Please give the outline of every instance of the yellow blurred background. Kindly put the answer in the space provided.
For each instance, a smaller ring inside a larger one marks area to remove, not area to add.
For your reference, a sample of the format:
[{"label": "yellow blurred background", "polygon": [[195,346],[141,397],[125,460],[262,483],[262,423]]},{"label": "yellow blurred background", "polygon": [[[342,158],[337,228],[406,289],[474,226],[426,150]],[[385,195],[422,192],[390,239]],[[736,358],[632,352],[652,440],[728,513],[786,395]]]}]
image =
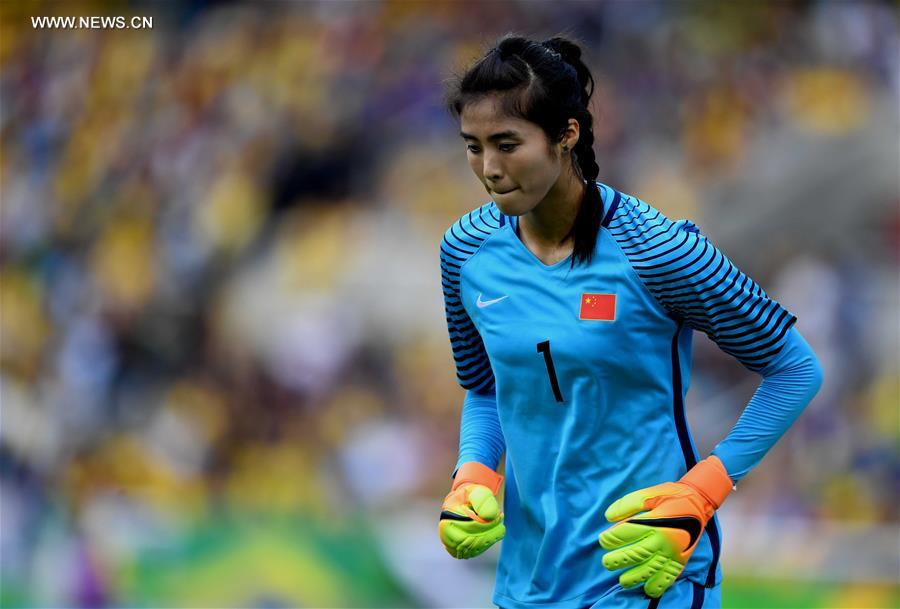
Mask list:
[{"label": "yellow blurred background", "polygon": [[[455,462],[462,391],[455,383],[439,285],[438,246],[443,231],[460,214],[483,203],[485,194],[467,166],[457,127],[440,105],[443,82],[507,30],[543,39],[561,32],[580,38],[599,86],[592,107],[601,180],[646,199],[671,217],[693,219],[735,262],[799,317],[798,327],[822,359],[826,384],[809,409],[723,508],[725,607],[898,607],[900,438],[898,103],[900,72],[896,2],[498,2],[376,0],[300,2],[0,2],[0,595],[2,607],[489,607],[497,549],[475,561],[457,562],[444,553],[435,535],[438,509]],[[688,413],[697,443],[705,453],[729,431],[759,380],[698,335]],[[151,16],[152,29],[37,28],[32,16]]]}]

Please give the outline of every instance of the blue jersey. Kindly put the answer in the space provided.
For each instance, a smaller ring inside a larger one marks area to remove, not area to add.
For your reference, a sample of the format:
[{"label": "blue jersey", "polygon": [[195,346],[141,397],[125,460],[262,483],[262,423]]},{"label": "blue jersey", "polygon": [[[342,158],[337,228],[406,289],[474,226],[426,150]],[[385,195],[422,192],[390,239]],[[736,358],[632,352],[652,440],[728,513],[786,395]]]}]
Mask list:
[{"label": "blue jersey", "polygon": [[[604,214],[591,264],[571,266],[570,258],[546,266],[519,240],[518,218],[504,216],[492,201],[462,217],[446,233],[441,248],[442,281],[448,325],[460,385],[481,394],[495,391],[499,420],[506,443],[505,538],[502,545],[493,602],[510,609],[542,606],[582,608],[617,586],[618,574],[603,569],[597,535],[609,525],[603,513],[613,501],[633,490],[680,478],[698,459],[684,414],[684,397],[689,385],[692,331],[699,329],[751,370],[760,371],[777,355],[795,318],[734,265],[688,221],[673,222],[647,204],[600,183]],[[708,587],[719,583],[720,532],[714,517],[681,576]]]}]

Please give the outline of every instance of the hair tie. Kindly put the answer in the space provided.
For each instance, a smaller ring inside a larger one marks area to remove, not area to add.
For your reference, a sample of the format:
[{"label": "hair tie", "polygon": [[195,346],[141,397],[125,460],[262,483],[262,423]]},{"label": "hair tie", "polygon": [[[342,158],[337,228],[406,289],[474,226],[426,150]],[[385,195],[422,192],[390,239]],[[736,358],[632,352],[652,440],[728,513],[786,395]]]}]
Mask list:
[{"label": "hair tie", "polygon": [[557,60],[561,60],[562,58],[561,54],[557,51],[552,48],[545,43],[541,43],[541,46],[548,52],[549,52],[552,57]]}]

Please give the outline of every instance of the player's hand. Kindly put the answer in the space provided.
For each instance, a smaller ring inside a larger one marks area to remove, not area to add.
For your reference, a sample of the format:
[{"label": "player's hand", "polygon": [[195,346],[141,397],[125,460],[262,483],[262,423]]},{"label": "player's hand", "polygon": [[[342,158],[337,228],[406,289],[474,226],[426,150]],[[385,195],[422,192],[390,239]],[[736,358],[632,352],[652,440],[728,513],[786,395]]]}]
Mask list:
[{"label": "player's hand", "polygon": [[605,516],[610,521],[619,523],[600,534],[601,547],[610,551],[602,558],[603,566],[610,570],[628,569],[619,578],[620,584],[627,589],[643,583],[646,594],[657,599],[667,590],[682,572],[697,544],[708,521],[733,488],[733,484],[720,460],[714,455],[697,464],[677,482],[668,482],[630,493],[616,501],[606,510]]},{"label": "player's hand", "polygon": [[439,524],[439,536],[447,552],[455,558],[466,559],[478,556],[505,536],[502,511],[496,496],[503,478],[488,467],[476,462],[470,462],[462,465],[457,472],[451,492],[444,498]]}]

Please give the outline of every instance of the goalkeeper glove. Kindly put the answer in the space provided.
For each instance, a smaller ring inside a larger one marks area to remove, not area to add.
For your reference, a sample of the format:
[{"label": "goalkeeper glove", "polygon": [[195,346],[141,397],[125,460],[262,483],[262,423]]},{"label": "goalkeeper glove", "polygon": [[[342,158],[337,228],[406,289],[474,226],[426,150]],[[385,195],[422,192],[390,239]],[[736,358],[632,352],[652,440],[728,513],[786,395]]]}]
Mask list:
[{"label": "goalkeeper glove", "polygon": [[633,567],[622,574],[618,581],[626,589],[644,582],[644,591],[649,597],[659,598],[681,573],[695,548],[708,521],[733,488],[733,484],[720,460],[714,455],[697,464],[677,482],[669,482],[632,492],[617,500],[606,510],[605,515],[609,521],[619,523],[600,534],[601,547],[610,551],[602,558],[603,566],[610,570]]},{"label": "goalkeeper glove", "polygon": [[462,464],[457,471],[451,491],[444,500],[439,523],[439,536],[447,552],[456,559],[467,559],[480,555],[492,545],[504,537],[505,531],[502,514],[496,495],[504,478],[483,464],[473,461]]}]

